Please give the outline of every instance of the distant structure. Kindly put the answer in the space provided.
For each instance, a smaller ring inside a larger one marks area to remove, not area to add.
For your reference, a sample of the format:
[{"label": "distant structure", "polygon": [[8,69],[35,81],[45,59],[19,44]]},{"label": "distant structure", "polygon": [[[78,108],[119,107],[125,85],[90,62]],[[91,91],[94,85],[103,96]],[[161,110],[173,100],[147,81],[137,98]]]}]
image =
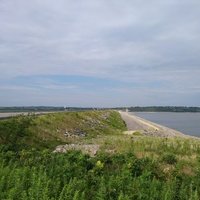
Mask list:
[{"label": "distant structure", "polygon": [[126,110],[127,114],[129,111],[127,107]]}]

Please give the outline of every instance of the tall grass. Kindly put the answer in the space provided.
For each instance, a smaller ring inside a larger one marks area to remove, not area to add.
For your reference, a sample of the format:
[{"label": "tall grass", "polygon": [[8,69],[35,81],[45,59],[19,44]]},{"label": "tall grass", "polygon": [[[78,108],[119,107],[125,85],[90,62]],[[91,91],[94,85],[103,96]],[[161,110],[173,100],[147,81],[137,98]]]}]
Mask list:
[{"label": "tall grass", "polygon": [[[34,117],[30,116],[16,118],[0,121],[0,199],[14,199],[19,200],[24,199],[41,200],[61,200],[65,199],[70,200],[104,200],[130,200],[134,199],[143,200],[195,200],[200,199],[200,140],[177,138],[162,138],[150,137],[139,135],[125,135],[121,133],[126,129],[124,123],[117,112],[109,111],[97,112],[61,113]],[[52,153],[52,149],[58,144],[69,142],[68,138],[64,138],[63,133],[66,129],[72,130],[78,128],[88,133],[82,138],[76,138],[75,142],[86,144],[90,143],[100,145],[100,149],[98,153],[94,158],[77,151],[69,151],[64,154]]]},{"label": "tall grass", "polygon": [[63,154],[54,154],[48,151],[42,151],[30,150],[17,153],[1,151],[0,158],[0,199],[78,199],[82,200],[87,199],[111,199],[115,200],[124,199],[157,199],[161,200],[180,199],[200,199],[200,190],[199,186],[200,182],[199,175],[199,171],[192,175],[186,174],[177,167],[175,162],[170,164],[175,168],[170,172],[172,176],[167,177],[162,167],[162,161],[148,158],[138,158],[134,153],[115,154],[114,155],[102,153],[92,158],[79,152],[73,151]]}]

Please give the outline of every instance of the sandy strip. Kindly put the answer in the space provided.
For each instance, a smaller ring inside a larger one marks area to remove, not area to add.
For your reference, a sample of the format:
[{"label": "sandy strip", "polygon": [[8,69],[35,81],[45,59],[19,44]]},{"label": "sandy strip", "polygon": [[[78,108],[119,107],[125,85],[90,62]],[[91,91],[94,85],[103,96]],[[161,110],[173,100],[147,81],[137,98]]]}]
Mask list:
[{"label": "sandy strip", "polygon": [[4,119],[16,116],[23,115],[27,115],[31,114],[40,115],[53,113],[64,112],[66,111],[45,111],[43,112],[15,112],[11,113],[13,112],[7,113],[0,113],[0,119]]},{"label": "sandy strip", "polygon": [[15,116],[25,114],[22,112],[19,113],[19,112],[15,113],[0,113],[0,118],[6,118]]},{"label": "sandy strip", "polygon": [[134,115],[130,114],[126,112],[119,111],[120,114],[122,118],[125,122],[127,126],[128,131],[139,131],[145,135],[151,136],[168,137],[183,137],[187,138],[188,137],[193,138],[197,138],[192,136],[186,135],[176,130],[160,125],[147,120]]}]

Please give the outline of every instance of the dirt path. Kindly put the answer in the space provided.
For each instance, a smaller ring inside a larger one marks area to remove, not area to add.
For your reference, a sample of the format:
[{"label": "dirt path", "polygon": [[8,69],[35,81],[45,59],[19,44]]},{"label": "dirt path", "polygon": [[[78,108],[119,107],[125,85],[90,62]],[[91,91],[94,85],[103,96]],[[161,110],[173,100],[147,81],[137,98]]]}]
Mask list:
[{"label": "dirt path", "polygon": [[191,137],[180,132],[175,130],[149,121],[131,114],[128,114],[130,113],[119,111],[121,112],[119,112],[122,118],[125,122],[127,126],[128,131],[139,131],[145,135],[151,136],[168,137]]}]

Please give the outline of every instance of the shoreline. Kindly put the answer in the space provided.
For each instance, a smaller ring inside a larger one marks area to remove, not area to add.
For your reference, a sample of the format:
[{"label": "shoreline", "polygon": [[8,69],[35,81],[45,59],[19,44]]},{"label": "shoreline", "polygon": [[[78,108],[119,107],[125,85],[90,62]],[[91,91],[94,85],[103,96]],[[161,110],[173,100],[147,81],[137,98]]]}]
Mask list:
[{"label": "shoreline", "polygon": [[119,111],[120,114],[122,118],[126,124],[128,131],[139,131],[143,134],[147,136],[164,137],[178,137],[187,138],[200,139],[200,138],[194,136],[188,135],[179,131],[170,128],[153,122],[129,113],[121,111]]}]

